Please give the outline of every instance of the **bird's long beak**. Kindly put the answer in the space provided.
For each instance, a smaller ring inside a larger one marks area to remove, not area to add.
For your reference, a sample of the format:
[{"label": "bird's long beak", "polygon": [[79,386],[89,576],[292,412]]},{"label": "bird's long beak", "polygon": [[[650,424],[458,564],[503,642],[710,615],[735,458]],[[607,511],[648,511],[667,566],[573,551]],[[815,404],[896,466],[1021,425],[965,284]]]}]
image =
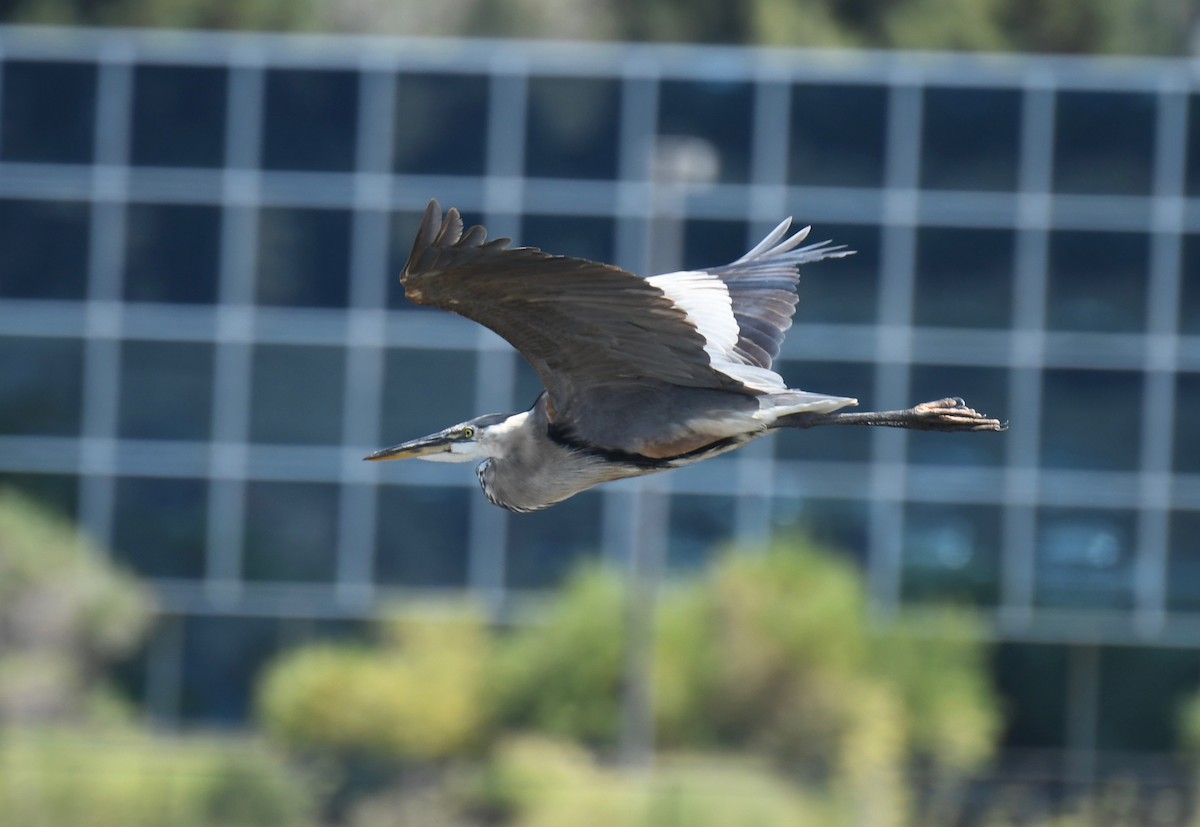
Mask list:
[{"label": "bird's long beak", "polygon": [[390,447],[379,450],[365,457],[366,461],[378,461],[417,458],[451,451],[451,439],[443,431],[431,435],[412,440]]}]

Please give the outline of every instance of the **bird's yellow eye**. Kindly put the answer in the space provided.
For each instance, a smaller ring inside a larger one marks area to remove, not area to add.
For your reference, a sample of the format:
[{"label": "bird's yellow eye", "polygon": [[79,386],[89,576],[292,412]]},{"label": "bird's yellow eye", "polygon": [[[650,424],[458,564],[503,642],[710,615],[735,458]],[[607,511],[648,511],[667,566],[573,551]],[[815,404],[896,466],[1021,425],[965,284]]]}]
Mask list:
[{"label": "bird's yellow eye", "polygon": [[462,430],[461,434],[463,438],[468,439],[473,439],[476,434],[476,429],[472,426],[465,426]]}]

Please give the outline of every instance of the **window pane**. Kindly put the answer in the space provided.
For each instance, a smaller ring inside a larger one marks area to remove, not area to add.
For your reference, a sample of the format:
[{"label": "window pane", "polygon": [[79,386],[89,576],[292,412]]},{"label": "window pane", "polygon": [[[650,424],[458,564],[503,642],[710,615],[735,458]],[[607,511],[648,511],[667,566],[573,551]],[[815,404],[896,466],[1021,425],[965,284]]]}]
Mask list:
[{"label": "window pane", "polygon": [[729,263],[741,257],[750,247],[747,242],[747,223],[740,221],[731,221],[695,219],[685,221],[684,234],[684,245],[682,261],[677,266],[685,269],[714,267]]},{"label": "window pane", "polygon": [[596,555],[601,531],[601,494],[589,491],[543,511],[510,516],[507,521],[509,542],[506,578],[508,587],[518,589],[555,587],[583,560]]},{"label": "window pane", "polygon": [[351,171],[355,163],[355,133],[358,105],[358,73],[347,71],[277,69],[266,72],[265,91],[265,113],[262,163],[264,168],[276,170]]},{"label": "window pane", "polygon": [[1039,513],[1038,542],[1035,576],[1037,605],[1057,608],[1130,609],[1133,602],[1133,572],[1135,528],[1135,513],[1129,511],[1062,508],[1042,508]]},{"label": "window pane", "polygon": [[338,503],[338,485],[322,483],[251,482],[247,485],[244,575],[248,581],[278,581],[332,582],[336,571]]},{"label": "window pane", "polygon": [[135,68],[132,133],[131,160],[136,165],[172,167],[219,167],[223,164],[225,136],[227,70],[222,67],[144,65]]},{"label": "window pane", "polygon": [[1055,329],[1105,332],[1140,331],[1145,326],[1149,247],[1148,236],[1138,233],[1059,231],[1051,233],[1047,306],[1047,325]]},{"label": "window pane", "polygon": [[[1113,646],[1100,649],[1100,668],[1096,722],[1097,751],[1138,751],[1132,754],[1165,753],[1180,747],[1180,708],[1178,699],[1189,697],[1195,690],[1197,679],[1196,656],[1193,650],[1149,646]],[[1149,698],[1164,699],[1158,703],[1146,703]]]},{"label": "window pane", "polygon": [[[829,239],[856,252],[848,257],[819,263],[803,269],[798,286],[799,302],[794,319],[797,325],[807,322],[819,323],[874,324],[877,317],[880,269],[880,228],[875,225],[844,225],[823,222],[814,226],[810,238],[817,241]],[[810,222],[802,217],[806,208],[804,204],[790,204],[789,209],[796,217],[800,227]]]},{"label": "window pane", "polygon": [[219,208],[206,206],[151,204],[131,204],[128,208],[124,292],[126,300],[159,302],[214,303],[217,297],[221,214]]},{"label": "window pane", "polygon": [[1071,91],[1058,93],[1055,120],[1054,159],[1054,187],[1057,192],[1078,193],[1148,194],[1151,187],[1153,162],[1155,111],[1155,96],[1150,93],[1096,92]]},{"label": "window pane", "polygon": [[526,174],[536,177],[594,178],[611,179],[617,177],[619,137],[619,84],[616,80],[591,78],[534,77],[529,80],[529,112],[527,128]]},{"label": "window pane", "polygon": [[668,566],[673,569],[686,571],[703,568],[721,548],[732,541],[735,532],[736,500],[730,497],[676,494],[670,498],[668,557]]},{"label": "window pane", "polygon": [[992,605],[999,599],[1001,516],[1000,508],[991,506],[909,503],[905,509],[902,572],[902,599],[915,602],[938,601]]},{"label": "window pane", "polygon": [[929,87],[924,94],[921,182],[923,187],[937,189],[1012,190],[1016,188],[1021,107],[1020,93],[1012,90],[946,87]]},{"label": "window pane", "polygon": [[717,81],[668,81],[661,82],[660,89],[658,135],[663,136],[692,136],[709,142],[719,158],[719,181],[729,183],[744,183],[748,181],[750,169],[750,138],[752,122],[753,88],[749,83]]},{"label": "window pane", "polygon": [[5,63],[1,72],[4,87],[0,91],[0,158],[11,161],[89,163],[93,156],[93,123],[95,116],[96,69],[91,64],[13,61]]},{"label": "window pane", "polygon": [[204,577],[207,512],[207,486],[205,480],[129,477],[117,479],[113,543],[116,556],[142,576],[166,578],[200,578]]},{"label": "window pane", "polygon": [[1194,612],[1200,609],[1200,511],[1173,511],[1170,518],[1167,594],[1168,607],[1173,611]]},{"label": "window pane", "polygon": [[1195,274],[1200,273],[1200,234],[1184,235],[1183,242],[1181,280],[1180,333],[1200,336],[1200,280]]},{"label": "window pane", "polygon": [[915,297],[913,311],[915,324],[945,327],[978,327],[1001,328],[1009,326],[1011,320],[1014,235],[1011,231],[927,227],[918,229]]},{"label": "window pane", "polygon": [[489,81],[486,76],[461,74],[417,75],[402,74],[398,79],[395,133],[394,170],[401,173],[480,176],[485,168]]},{"label": "window pane", "polygon": [[1194,197],[1200,195],[1200,94],[1192,94],[1189,98],[1189,104],[1187,157],[1188,161],[1187,169],[1186,190],[1187,194]]},{"label": "window pane", "polygon": [[[936,365],[913,365],[911,375],[910,399],[915,403],[935,400],[951,396],[960,396],[971,407],[1001,421],[1009,419],[1007,370],[997,368],[959,367]],[[939,465],[970,465],[1001,466],[1005,459],[1006,439],[975,433],[948,434],[913,431],[909,433],[909,461]]]},{"label": "window pane", "polygon": [[460,588],[467,585],[469,549],[469,521],[456,515],[467,515],[470,509],[469,498],[478,494],[470,489],[426,486],[382,486],[379,490],[375,579],[378,584],[391,586]]},{"label": "window pane", "polygon": [[[781,429],[775,437],[775,454],[779,459],[856,462],[869,460],[871,442],[869,434],[855,428],[823,428],[819,429]],[[805,362],[794,360],[779,360],[774,367],[784,378],[788,386],[817,393],[855,398],[868,396],[873,386],[874,368],[870,365],[854,363]]]},{"label": "window pane", "polygon": [[121,436],[134,438],[203,440],[209,438],[212,402],[213,360],[212,346],[208,344],[127,340],[122,344],[121,387],[118,431]]},{"label": "window pane", "polygon": [[1067,743],[1065,715],[1068,708],[1068,647],[1040,644],[1000,643],[995,648],[995,669],[997,688],[1005,700],[1006,720],[1005,746],[1010,748],[1063,750]]},{"label": "window pane", "polygon": [[344,377],[344,353],[341,348],[303,345],[259,345],[254,348],[252,371],[252,412],[250,426],[250,437],[255,442],[330,444],[340,444]]},{"label": "window pane", "polygon": [[266,208],[261,211],[257,268],[257,302],[261,304],[327,307],[342,307],[347,303],[350,233],[350,218],[347,212],[339,210],[287,208]]},{"label": "window pane", "polygon": [[606,262],[613,260],[614,234],[614,222],[610,218],[551,215],[535,215],[525,215],[521,223],[520,244],[539,248],[554,255],[564,255]]},{"label": "window pane", "polygon": [[80,299],[85,298],[88,258],[89,206],[81,202],[61,201],[9,200],[0,200],[0,297],[21,298]]},{"label": "window pane", "polygon": [[385,442],[397,442],[440,430],[484,412],[474,410],[476,378],[474,353],[462,351],[418,350],[393,348],[385,352],[385,385],[383,391],[383,438]]},{"label": "window pane", "polygon": [[0,472],[0,491],[7,489],[15,490],[49,508],[68,519],[74,521],[78,504],[78,476],[66,474],[57,474]]},{"label": "window pane", "polygon": [[72,436],[80,431],[83,373],[83,347],[79,339],[0,337],[0,433],[15,434]]},{"label": "window pane", "polygon": [[836,85],[826,86],[793,86],[790,145],[789,183],[803,185],[877,187],[883,184],[885,148],[887,95],[884,87]]},{"label": "window pane", "polygon": [[1137,470],[1140,448],[1137,429],[1141,414],[1142,377],[1137,373],[1127,372],[1072,370],[1049,370],[1044,373],[1041,443],[1042,464],[1048,467],[1074,469]]},{"label": "window pane", "polygon": [[1175,470],[1184,473],[1200,473],[1200,422],[1195,414],[1200,408],[1200,373],[1180,373],[1177,377],[1175,407],[1174,460]]},{"label": "window pane", "polygon": [[254,688],[263,668],[281,650],[280,629],[285,622],[272,618],[203,616],[184,616],[182,673],[181,678],[181,714],[186,723],[220,725],[243,724],[250,713]]},{"label": "window pane", "polygon": [[785,540],[796,533],[811,540],[824,548],[846,552],[860,563],[865,563],[869,545],[868,535],[869,515],[868,502],[861,500],[810,498],[776,498],[773,503],[772,516],[773,531],[777,538]]}]

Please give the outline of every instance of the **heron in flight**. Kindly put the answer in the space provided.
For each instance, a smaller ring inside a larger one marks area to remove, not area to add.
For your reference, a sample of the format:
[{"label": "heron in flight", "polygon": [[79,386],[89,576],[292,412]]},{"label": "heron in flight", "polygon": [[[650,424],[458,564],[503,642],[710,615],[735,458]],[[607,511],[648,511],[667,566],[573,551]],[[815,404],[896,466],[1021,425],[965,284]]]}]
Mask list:
[{"label": "heron in flight", "polygon": [[528,411],[479,416],[430,435],[371,453],[366,460],[420,459],[447,462],[479,462],[476,474],[489,501],[515,512],[537,511],[602,483],[677,468],[724,454],[777,429],[834,425],[866,425],[942,431],[999,431],[1006,426],[967,407],[960,398],[947,398],[903,410],[874,412],[844,411],[858,400],[790,388],[772,368],[798,301],[795,291],[799,266],[852,253],[826,242],[801,246],[810,228],[790,234],[790,217],[746,254],[728,265],[642,278],[613,265],[511,246],[508,238],[489,239],[480,225],[466,230],[458,211],[429,202],[401,278],[409,300],[450,311],[490,328],[514,346],[530,363],[546,387]]}]

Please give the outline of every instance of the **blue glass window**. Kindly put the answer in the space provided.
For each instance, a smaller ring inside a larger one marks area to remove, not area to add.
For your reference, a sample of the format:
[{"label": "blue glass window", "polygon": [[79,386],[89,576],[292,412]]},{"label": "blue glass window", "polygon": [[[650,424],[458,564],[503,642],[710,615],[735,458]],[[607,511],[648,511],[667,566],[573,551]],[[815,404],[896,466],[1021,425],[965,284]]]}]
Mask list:
[{"label": "blue glass window", "polygon": [[143,65],[135,68],[132,131],[131,162],[136,165],[167,167],[218,167],[223,165],[226,121],[226,98],[228,71],[222,67]]},{"label": "blue glass window", "polygon": [[269,443],[334,444],[341,442],[342,403],[344,383],[344,353],[341,348],[303,345],[259,345],[254,348],[252,368],[252,403],[250,434],[252,441]]},{"label": "blue glass window", "polygon": [[118,479],[116,485],[113,544],[116,557],[145,577],[198,579],[204,577],[207,513],[207,485],[204,480],[125,477]]},{"label": "blue glass window", "polygon": [[264,168],[274,170],[351,171],[355,164],[355,139],[358,105],[358,73],[349,71],[277,69],[266,72],[265,97],[266,95],[262,163]]},{"label": "blue glass window", "polygon": [[1014,233],[1008,230],[968,229],[941,227],[923,227],[918,230],[916,276],[913,318],[917,325],[945,327],[974,327],[1005,328],[1011,321]]},{"label": "blue glass window", "polygon": [[325,483],[256,481],[247,484],[244,561],[244,576],[247,580],[275,582],[332,582],[336,572],[338,505],[338,485]]},{"label": "blue glass window", "polygon": [[727,264],[741,257],[752,245],[748,245],[747,226],[746,222],[700,219],[688,219],[685,225],[683,259],[679,266],[685,269],[699,269]]},{"label": "blue glass window", "polygon": [[1148,194],[1151,188],[1155,134],[1155,96],[1151,93],[1066,91],[1058,93],[1054,142],[1054,188],[1057,192],[1091,194]]},{"label": "blue glass window", "polygon": [[138,438],[204,440],[209,437],[212,405],[213,353],[211,344],[197,343],[127,340],[122,343],[121,384],[118,429],[120,436]]},{"label": "blue glass window", "polygon": [[350,236],[350,214],[342,209],[266,208],[261,211],[257,264],[257,302],[261,304],[319,307],[344,307],[348,297]]},{"label": "blue glass window", "polygon": [[1183,243],[1181,277],[1181,292],[1179,328],[1182,334],[1200,335],[1200,278],[1195,274],[1200,274],[1200,233],[1183,236]]},{"label": "blue glass window", "polygon": [[70,474],[44,473],[24,473],[0,472],[0,491],[7,489],[15,490],[53,510],[63,517],[74,520],[78,504],[78,477]]},{"label": "blue glass window", "polygon": [[1174,448],[1173,453],[1175,470],[1182,473],[1200,473],[1200,421],[1196,417],[1196,411],[1200,409],[1200,373],[1191,372],[1178,374],[1176,387]]},{"label": "blue glass window", "polygon": [[993,506],[921,503],[908,503],[905,507],[901,590],[904,601],[935,601],[992,605],[999,601],[1002,514],[1000,508]]},{"label": "blue glass window", "polygon": [[479,176],[485,171],[489,80],[486,76],[466,74],[401,74],[398,80],[395,131],[394,170],[398,173]]},{"label": "blue glass window", "polygon": [[469,521],[462,517],[470,512],[470,498],[480,494],[464,487],[400,486],[386,485],[379,488],[375,580],[379,585],[406,587],[461,588],[467,585],[469,549]]},{"label": "blue glass window", "polygon": [[96,68],[88,63],[10,61],[4,64],[2,71],[3,88],[0,92],[0,159],[28,162],[90,163],[93,157],[94,129],[96,98]]},{"label": "blue glass window", "polygon": [[1035,577],[1036,601],[1039,606],[1082,609],[1130,609],[1133,602],[1133,576],[1135,552],[1135,511],[1070,508],[1043,508],[1039,510]]},{"label": "blue glass window", "polygon": [[749,181],[753,99],[753,87],[746,82],[666,80],[660,87],[658,135],[663,136],[690,136],[710,142],[719,160],[718,180],[727,183],[744,183]]},{"label": "blue glass window", "polygon": [[396,442],[436,431],[484,412],[475,410],[476,356],[472,351],[426,350],[392,348],[386,351],[383,396],[383,438],[385,442]]},{"label": "blue glass window", "polygon": [[73,436],[80,431],[83,376],[83,349],[81,341],[76,339],[0,337],[0,433],[17,434]]},{"label": "blue glass window", "polygon": [[534,214],[524,216],[521,227],[520,245],[536,247],[553,254],[584,258],[602,262],[612,262],[615,230],[612,218]]},{"label": "blue glass window", "polygon": [[1142,233],[1075,231],[1056,231],[1051,234],[1047,304],[1047,326],[1053,329],[1105,332],[1136,332],[1144,329],[1146,313],[1146,292],[1148,280],[1149,237]]},{"label": "blue glass window", "polygon": [[0,203],[0,296],[12,298],[83,299],[87,292],[89,209],[87,203],[67,201],[43,201],[19,199],[2,199]]},{"label": "blue glass window", "polygon": [[[871,442],[870,435],[860,429],[848,428],[822,428],[818,429],[784,429],[777,432],[774,452],[779,459],[856,462],[869,460]],[[871,365],[858,363],[806,362],[795,360],[781,360],[773,366],[784,378],[788,386],[816,393],[865,399],[870,395],[873,385],[874,369]]]},{"label": "blue glass window", "polygon": [[589,491],[543,511],[518,515],[507,520],[509,544],[508,548],[507,587],[517,589],[544,588],[558,585],[578,564],[596,554],[601,533],[601,494]]},{"label": "blue glass window", "polygon": [[[855,252],[850,256],[823,262],[803,268],[797,289],[800,300],[794,317],[797,326],[807,322],[822,324],[842,323],[853,324],[875,324],[879,302],[880,256],[880,228],[875,225],[849,225],[820,222],[813,225],[809,240],[814,241],[830,240]],[[798,228],[811,223],[804,215],[805,204],[793,204],[788,207],[796,217]]]},{"label": "blue glass window", "polygon": [[535,77],[529,80],[529,107],[527,129],[526,174],[534,177],[591,178],[614,179],[618,173],[620,87],[616,80],[595,78]]},{"label": "blue glass window", "polygon": [[777,538],[785,539],[797,533],[826,549],[845,552],[860,564],[865,564],[869,545],[868,529],[869,523],[869,509],[867,501],[856,499],[804,498],[781,498],[774,499],[772,509],[772,525]]},{"label": "blue glass window", "polygon": [[219,208],[210,206],[159,204],[130,204],[127,217],[124,292],[125,300],[133,301],[196,303],[214,303],[217,297],[221,216]]},{"label": "blue glass window", "polygon": [[1021,95],[1016,90],[958,87],[927,87],[924,92],[921,167],[922,187],[933,189],[985,190],[1007,191],[1016,189],[1020,131]]},{"label": "blue glass window", "polygon": [[736,513],[736,501],[733,497],[677,494],[670,498],[668,564],[670,568],[680,570],[698,570],[707,565],[721,548],[731,542],[734,536]]},{"label": "blue glass window", "polygon": [[1131,427],[1140,421],[1143,384],[1141,374],[1135,372],[1061,369],[1044,371],[1043,380],[1041,450],[1042,464],[1053,468],[1133,471],[1138,467],[1140,452],[1139,440]]},{"label": "blue glass window", "polygon": [[1169,548],[1167,585],[1167,599],[1169,608],[1174,611],[1193,612],[1200,610],[1200,511],[1175,511],[1170,513],[1169,532]]},{"label": "blue glass window", "polygon": [[884,175],[887,99],[886,87],[839,85],[821,86],[800,85],[793,87],[789,163],[789,182],[793,184],[836,187],[882,187]]}]

